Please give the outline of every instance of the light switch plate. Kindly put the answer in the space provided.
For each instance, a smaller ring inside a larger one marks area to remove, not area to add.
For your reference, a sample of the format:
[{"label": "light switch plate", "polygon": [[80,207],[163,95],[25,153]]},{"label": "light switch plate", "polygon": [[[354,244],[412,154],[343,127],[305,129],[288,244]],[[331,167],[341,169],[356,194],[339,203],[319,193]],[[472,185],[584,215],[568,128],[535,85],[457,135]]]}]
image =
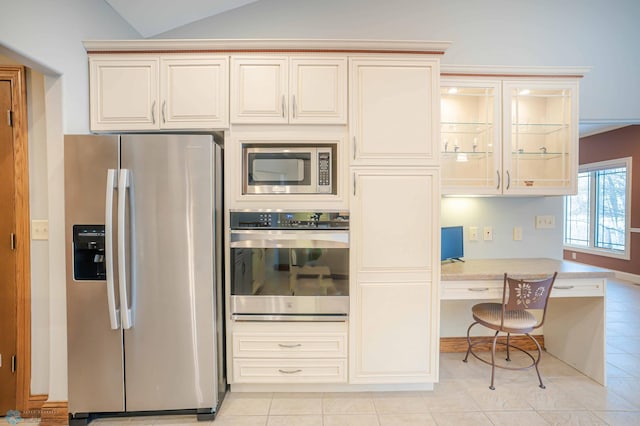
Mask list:
[{"label": "light switch plate", "polygon": [[551,215],[543,215],[539,216],[535,216],[535,225],[536,229],[551,229],[555,228],[555,216]]},{"label": "light switch plate", "polygon": [[516,241],[521,241],[523,236],[523,234],[522,227],[518,226],[517,226],[513,228],[513,240]]},{"label": "light switch plate", "polygon": [[48,240],[48,220],[32,220],[31,225],[31,240]]},{"label": "light switch plate", "polygon": [[479,239],[478,231],[478,227],[472,226],[470,227],[469,228],[469,240],[472,241],[478,241]]}]

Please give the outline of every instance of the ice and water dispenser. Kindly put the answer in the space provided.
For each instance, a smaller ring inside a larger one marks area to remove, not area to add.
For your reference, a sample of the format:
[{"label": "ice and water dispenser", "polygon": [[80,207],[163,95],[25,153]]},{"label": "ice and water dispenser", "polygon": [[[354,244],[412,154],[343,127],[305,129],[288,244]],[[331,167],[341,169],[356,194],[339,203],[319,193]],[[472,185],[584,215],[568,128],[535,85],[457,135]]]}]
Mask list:
[{"label": "ice and water dispenser", "polygon": [[73,272],[75,280],[106,280],[105,257],[105,229],[104,225],[73,225]]}]

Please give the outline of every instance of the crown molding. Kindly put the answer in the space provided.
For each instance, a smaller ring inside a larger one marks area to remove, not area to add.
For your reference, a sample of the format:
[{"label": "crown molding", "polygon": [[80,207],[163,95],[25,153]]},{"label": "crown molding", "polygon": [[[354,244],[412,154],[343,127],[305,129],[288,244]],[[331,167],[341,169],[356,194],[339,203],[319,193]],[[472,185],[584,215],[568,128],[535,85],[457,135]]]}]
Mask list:
[{"label": "crown molding", "polygon": [[444,54],[445,50],[450,46],[451,42],[441,41],[395,40],[350,40],[328,39],[146,39],[142,40],[87,40],[82,42],[88,53],[175,52],[173,51],[204,52],[231,52],[240,51],[265,52],[284,51],[325,52],[329,51],[340,52],[385,52],[431,54]]},{"label": "crown molding", "polygon": [[585,66],[566,66],[562,67],[554,66],[504,66],[482,65],[457,65],[441,64],[440,70],[441,76],[454,77],[458,76],[503,77],[524,77],[583,78],[591,69],[591,67]]}]

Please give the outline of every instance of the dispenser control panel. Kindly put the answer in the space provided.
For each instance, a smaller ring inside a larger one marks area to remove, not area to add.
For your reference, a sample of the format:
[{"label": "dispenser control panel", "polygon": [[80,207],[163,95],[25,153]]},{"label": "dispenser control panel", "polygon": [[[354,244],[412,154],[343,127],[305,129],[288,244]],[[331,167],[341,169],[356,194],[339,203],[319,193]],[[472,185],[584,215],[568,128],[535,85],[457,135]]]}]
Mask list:
[{"label": "dispenser control panel", "polygon": [[73,225],[73,272],[75,281],[89,280],[93,281],[106,279],[105,259],[105,225]]}]

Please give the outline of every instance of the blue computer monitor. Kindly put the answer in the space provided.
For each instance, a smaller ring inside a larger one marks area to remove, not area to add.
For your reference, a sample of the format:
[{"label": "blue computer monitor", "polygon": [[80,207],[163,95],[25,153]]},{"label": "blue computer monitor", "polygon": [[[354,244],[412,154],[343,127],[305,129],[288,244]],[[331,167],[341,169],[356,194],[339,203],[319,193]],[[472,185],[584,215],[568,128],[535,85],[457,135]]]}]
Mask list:
[{"label": "blue computer monitor", "polygon": [[461,260],[464,255],[463,240],[463,226],[450,226],[441,228],[441,260]]}]

